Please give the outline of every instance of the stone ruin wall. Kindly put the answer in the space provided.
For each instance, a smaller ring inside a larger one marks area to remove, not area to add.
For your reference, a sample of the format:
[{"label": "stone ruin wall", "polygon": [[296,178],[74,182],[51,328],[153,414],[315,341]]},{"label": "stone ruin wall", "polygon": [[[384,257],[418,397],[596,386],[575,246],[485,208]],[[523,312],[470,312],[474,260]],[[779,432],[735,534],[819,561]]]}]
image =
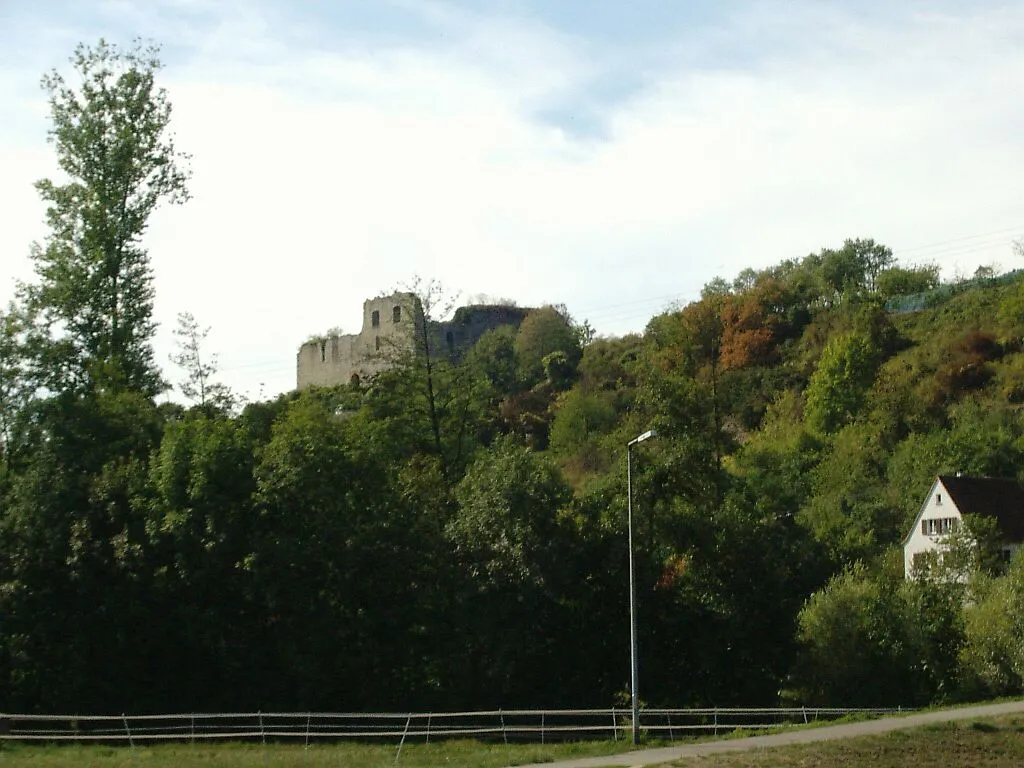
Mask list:
[{"label": "stone ruin wall", "polygon": [[[389,368],[399,353],[410,348],[420,307],[417,297],[410,293],[396,293],[364,301],[362,327],[358,334],[346,334],[304,343],[297,353],[297,389],[313,386],[333,386],[350,383],[355,376],[364,381]],[[451,321],[432,323],[430,329],[432,350],[439,356],[457,358],[461,352],[470,347],[488,330],[505,325],[519,325],[531,309],[500,305],[473,305],[459,308]]]}]

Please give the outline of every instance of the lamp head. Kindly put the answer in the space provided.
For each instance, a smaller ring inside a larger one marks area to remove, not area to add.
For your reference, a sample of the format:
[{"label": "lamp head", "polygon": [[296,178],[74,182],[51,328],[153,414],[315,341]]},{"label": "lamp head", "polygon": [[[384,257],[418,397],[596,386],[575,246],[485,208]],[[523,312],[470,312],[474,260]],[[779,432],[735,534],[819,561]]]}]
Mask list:
[{"label": "lamp head", "polygon": [[644,441],[652,437],[658,436],[656,430],[652,429],[645,432],[634,439],[627,444],[631,446]]}]

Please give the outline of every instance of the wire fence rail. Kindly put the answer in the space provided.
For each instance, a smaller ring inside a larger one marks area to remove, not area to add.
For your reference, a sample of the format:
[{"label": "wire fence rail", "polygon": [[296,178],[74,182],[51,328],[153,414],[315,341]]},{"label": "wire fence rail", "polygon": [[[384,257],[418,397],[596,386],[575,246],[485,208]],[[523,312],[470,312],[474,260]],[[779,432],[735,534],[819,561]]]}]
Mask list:
[{"label": "wire fence rail", "polygon": [[[445,739],[464,738],[491,741],[540,743],[588,739],[628,739],[631,731],[630,709],[613,709],[507,710],[427,713],[345,713],[313,712],[199,713],[148,715],[44,715],[0,713],[0,740],[32,742],[88,742],[111,743],[193,742],[207,740],[315,742],[329,740],[395,741],[399,744]],[[756,730],[808,724],[851,716],[874,717],[910,711],[902,708],[748,708],[642,709],[640,727],[651,738],[671,741],[702,735],[719,735],[741,729]]]}]

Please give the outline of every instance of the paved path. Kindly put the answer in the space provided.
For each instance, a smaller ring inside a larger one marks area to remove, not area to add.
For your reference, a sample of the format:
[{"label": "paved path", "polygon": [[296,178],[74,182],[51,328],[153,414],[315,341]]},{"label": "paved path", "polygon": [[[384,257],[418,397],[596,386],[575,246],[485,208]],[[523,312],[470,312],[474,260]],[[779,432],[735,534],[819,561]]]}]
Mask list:
[{"label": "paved path", "polygon": [[618,767],[637,768],[665,763],[682,758],[726,752],[768,748],[783,745],[808,743],[864,735],[885,733],[932,723],[994,716],[1024,711],[1024,700],[988,705],[983,705],[894,717],[758,736],[680,746],[640,750],[623,754],[600,756],[525,766],[518,768],[589,768]]}]

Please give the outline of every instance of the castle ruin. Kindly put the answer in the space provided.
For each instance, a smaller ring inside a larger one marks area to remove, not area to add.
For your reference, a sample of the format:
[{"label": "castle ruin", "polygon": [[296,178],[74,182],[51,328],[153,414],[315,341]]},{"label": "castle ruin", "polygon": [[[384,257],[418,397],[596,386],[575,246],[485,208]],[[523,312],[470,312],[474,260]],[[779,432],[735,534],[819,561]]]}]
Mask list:
[{"label": "castle ruin", "polygon": [[[418,297],[413,293],[399,292],[364,301],[362,327],[360,333],[338,335],[306,341],[297,352],[297,389],[314,386],[333,386],[371,379],[375,375],[394,366],[398,359],[412,351],[416,334],[423,329],[423,310]],[[507,325],[518,327],[531,309],[504,305],[471,305],[458,308],[450,321],[426,323],[432,356],[456,359],[488,330]]]}]

